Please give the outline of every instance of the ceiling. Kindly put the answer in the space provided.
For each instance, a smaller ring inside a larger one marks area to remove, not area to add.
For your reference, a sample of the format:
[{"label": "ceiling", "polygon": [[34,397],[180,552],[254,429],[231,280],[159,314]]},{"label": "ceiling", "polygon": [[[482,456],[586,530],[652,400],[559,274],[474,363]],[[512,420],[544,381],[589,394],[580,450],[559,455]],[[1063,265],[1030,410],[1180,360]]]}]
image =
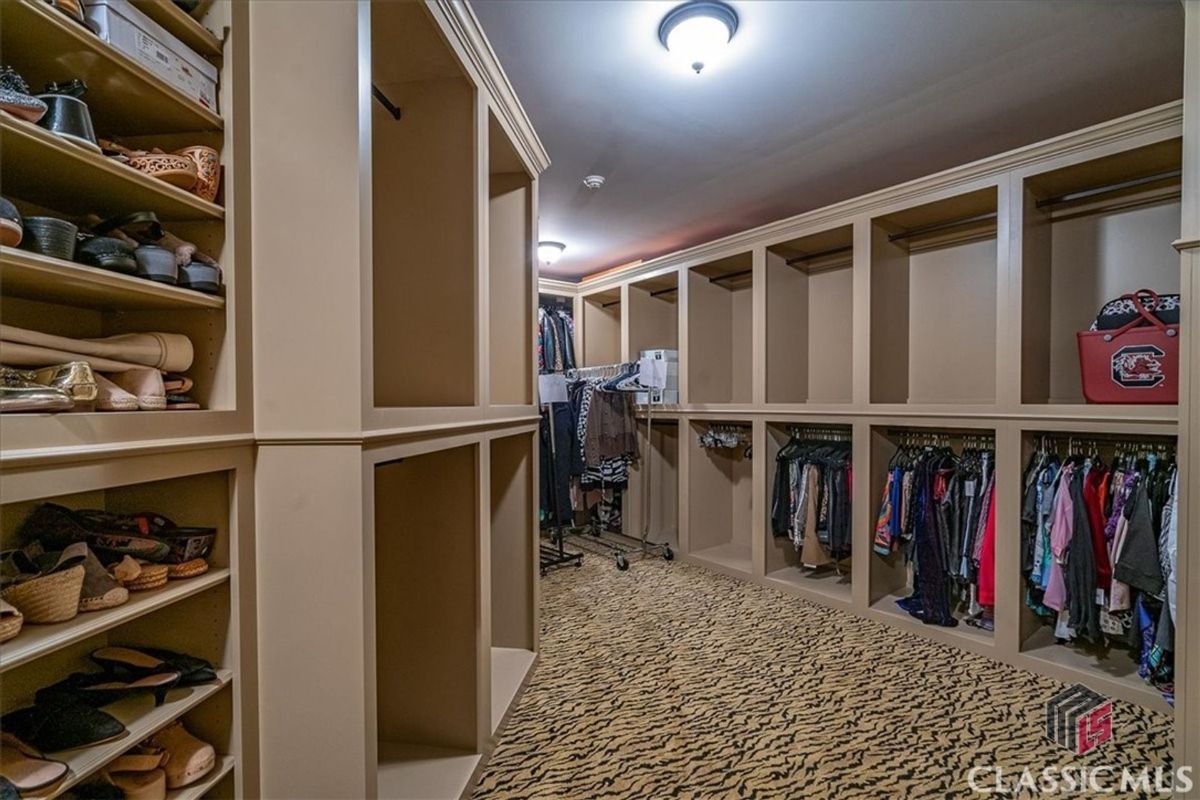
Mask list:
[{"label": "ceiling", "polygon": [[[1182,94],[1183,10],[1178,0],[1122,2],[943,0],[841,1],[731,0],[742,20],[725,58],[697,76],[676,65],[657,41],[657,24],[675,2],[590,0],[475,0],[474,9],[554,162],[541,179],[540,238],[566,242],[566,253],[542,274],[569,279],[636,260],[646,259],[1178,98]],[[591,192],[580,181],[595,172],[609,179],[605,188]]]}]

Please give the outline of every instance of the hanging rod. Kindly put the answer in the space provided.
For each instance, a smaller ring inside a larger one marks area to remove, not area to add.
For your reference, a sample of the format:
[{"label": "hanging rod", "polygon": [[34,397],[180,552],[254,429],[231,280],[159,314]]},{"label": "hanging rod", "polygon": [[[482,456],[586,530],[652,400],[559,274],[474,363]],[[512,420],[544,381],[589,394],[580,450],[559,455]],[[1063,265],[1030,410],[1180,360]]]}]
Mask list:
[{"label": "hanging rod", "polygon": [[926,234],[954,228],[974,223],[997,219],[997,212],[989,212],[983,214],[975,215],[958,219],[917,228],[888,236],[888,242],[898,241]]},{"label": "hanging rod", "polygon": [[677,292],[679,287],[675,287],[671,287],[651,292],[650,291],[649,297],[655,297],[670,293]]},{"label": "hanging rod", "polygon": [[606,303],[602,303],[600,307],[602,308],[606,308],[618,305],[620,305],[621,300],[617,300]]},{"label": "hanging rod", "polygon": [[708,278],[710,283],[751,274],[754,270],[752,269],[745,269]]},{"label": "hanging rod", "polygon": [[1117,191],[1134,188],[1165,180],[1182,177],[1182,170],[1172,170],[1157,174],[1110,184],[1096,186],[1037,201],[1035,205],[1039,209],[1070,202],[1074,202]]},{"label": "hanging rod", "polygon": [[395,120],[400,120],[402,115],[401,109],[393,103],[390,100],[373,82],[371,86],[372,95],[389,113]]},{"label": "hanging rod", "polygon": [[800,255],[786,260],[787,266],[793,266],[798,263],[812,260],[823,257],[849,252],[853,251],[853,245],[848,245]]}]

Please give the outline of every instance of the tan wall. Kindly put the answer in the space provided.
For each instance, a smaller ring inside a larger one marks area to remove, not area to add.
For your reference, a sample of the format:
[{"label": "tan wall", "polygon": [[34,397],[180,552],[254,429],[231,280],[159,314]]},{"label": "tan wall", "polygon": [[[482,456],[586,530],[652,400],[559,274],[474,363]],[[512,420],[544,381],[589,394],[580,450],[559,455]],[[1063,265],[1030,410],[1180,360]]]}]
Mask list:
[{"label": "tan wall", "polygon": [[808,278],[807,344],[808,348],[808,403],[850,403],[852,391],[853,274],[850,268],[815,273]]},{"label": "tan wall", "polygon": [[535,542],[533,521],[536,517],[535,490],[533,483],[533,439],[527,435],[495,439],[491,443],[491,588],[492,646],[534,649],[533,628],[536,578],[533,567]]},{"label": "tan wall", "polygon": [[490,397],[492,404],[528,404],[532,402],[529,374],[533,370],[532,353],[525,336],[518,335],[532,324],[531,294],[532,274],[530,264],[530,187],[527,175],[506,173],[491,176],[491,194],[488,211],[489,223],[489,255]]},{"label": "tan wall", "polygon": [[634,360],[642,350],[657,349],[678,349],[678,305],[674,296],[667,299],[660,297],[650,297],[650,290],[631,286],[629,293],[629,357]]}]

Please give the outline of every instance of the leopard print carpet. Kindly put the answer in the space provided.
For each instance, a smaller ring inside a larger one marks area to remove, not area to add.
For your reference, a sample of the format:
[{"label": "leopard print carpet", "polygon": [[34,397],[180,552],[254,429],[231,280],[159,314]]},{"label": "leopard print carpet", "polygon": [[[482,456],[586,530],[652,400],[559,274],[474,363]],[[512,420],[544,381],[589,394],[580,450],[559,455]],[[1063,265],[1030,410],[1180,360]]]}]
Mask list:
[{"label": "leopard print carpet", "polygon": [[478,800],[517,798],[838,798],[960,798],[973,796],[966,774],[973,765],[1001,765],[1007,775],[1050,765],[1170,765],[1171,718],[1121,701],[1114,704],[1114,739],[1080,759],[1043,738],[1044,705],[1064,684],[782,593],[679,562],[645,559],[619,573],[608,558],[588,556],[582,569],[559,569],[543,579],[541,661],[505,729],[473,795]]}]

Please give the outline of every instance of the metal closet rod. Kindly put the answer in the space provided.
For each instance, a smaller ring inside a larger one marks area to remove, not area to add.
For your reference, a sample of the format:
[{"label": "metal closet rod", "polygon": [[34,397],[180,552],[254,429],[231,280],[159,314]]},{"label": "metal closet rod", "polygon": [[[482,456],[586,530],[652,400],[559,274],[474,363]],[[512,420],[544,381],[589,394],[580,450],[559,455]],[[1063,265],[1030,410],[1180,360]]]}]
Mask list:
[{"label": "metal closet rod", "polygon": [[989,212],[982,214],[975,215],[921,227],[888,236],[888,241],[892,242],[930,233],[937,232],[974,223],[997,219],[997,212]]},{"label": "metal closet rod", "polygon": [[804,254],[786,260],[786,265],[791,266],[803,262],[823,257],[849,252],[853,251],[853,245],[848,245]]},{"label": "metal closet rod", "polygon": [[606,303],[602,303],[600,307],[603,308],[607,308],[613,306],[620,305],[620,299]]},{"label": "metal closet rod", "polygon": [[400,120],[402,115],[401,109],[393,103],[390,100],[373,82],[371,86],[372,95],[389,113],[395,120]]},{"label": "metal closet rod", "polygon": [[679,287],[675,287],[671,287],[651,292],[650,291],[649,297],[655,297],[670,293],[677,292]]},{"label": "metal closet rod", "polygon": [[1070,202],[1088,199],[1097,196],[1126,189],[1135,188],[1168,179],[1179,178],[1182,174],[1182,170],[1172,170],[1161,173],[1114,183],[1095,186],[1084,189],[1037,201],[1035,205],[1039,209]]},{"label": "metal closet rod", "polygon": [[752,269],[746,269],[711,277],[708,279],[710,283],[751,274],[754,270]]},{"label": "metal closet rod", "polygon": [[1069,432],[1055,432],[1034,434],[1035,441],[1038,445],[1049,441],[1057,444],[1068,443],[1096,443],[1142,445],[1153,447],[1168,447],[1174,449],[1177,443],[1177,438],[1167,435],[1157,438],[1153,438],[1139,434],[1118,434],[1082,432],[1078,434],[1073,434]]}]

